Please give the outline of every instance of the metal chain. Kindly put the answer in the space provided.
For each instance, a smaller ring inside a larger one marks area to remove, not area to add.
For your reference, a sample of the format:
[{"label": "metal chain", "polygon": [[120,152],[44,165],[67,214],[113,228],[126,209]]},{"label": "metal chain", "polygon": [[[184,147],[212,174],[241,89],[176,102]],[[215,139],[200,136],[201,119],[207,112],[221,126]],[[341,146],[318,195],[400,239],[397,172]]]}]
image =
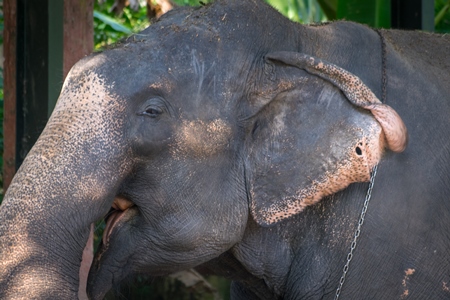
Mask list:
[{"label": "metal chain", "polygon": [[[368,206],[370,200],[375,178],[377,171],[378,165],[375,166],[372,171],[368,189],[363,207],[356,231],[353,240],[351,244],[350,251],[347,256],[347,261],[343,269],[343,273],[340,279],[338,287],[335,295],[334,300],[338,300],[344,284],[349,267],[351,261],[353,257],[353,253],[355,249],[357,244],[357,240],[360,234],[362,225],[363,225]],[[382,29],[376,29],[375,31],[377,32],[380,38],[381,46],[382,65],[381,84],[382,102],[386,104],[387,92],[387,85],[386,62],[387,58],[386,51],[386,45],[384,36],[382,33]]]},{"label": "metal chain", "polygon": [[375,165],[372,171],[368,189],[367,192],[363,207],[357,227],[353,240],[351,244],[350,251],[347,256],[347,261],[343,269],[343,273],[340,279],[338,288],[337,288],[334,300],[336,300],[339,298],[343,285],[344,284],[349,267],[349,265],[353,257],[353,253],[355,249],[357,244],[357,240],[360,234],[362,225],[363,225],[368,206],[370,201],[373,187],[378,165]]},{"label": "metal chain", "polygon": [[375,29],[378,34],[380,39],[381,45],[382,66],[381,82],[382,96],[382,102],[386,104],[387,96],[387,84],[386,63],[387,58],[386,51],[386,45],[385,38],[383,34],[383,29]]}]

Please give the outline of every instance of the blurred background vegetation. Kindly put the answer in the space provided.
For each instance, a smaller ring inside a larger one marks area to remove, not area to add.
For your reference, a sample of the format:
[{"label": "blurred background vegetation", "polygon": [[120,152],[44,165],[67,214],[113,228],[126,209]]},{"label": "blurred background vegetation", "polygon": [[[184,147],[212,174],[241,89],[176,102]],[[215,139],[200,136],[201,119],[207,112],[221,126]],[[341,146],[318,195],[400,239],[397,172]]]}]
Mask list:
[{"label": "blurred background vegetation", "polygon": [[[173,7],[189,5],[193,6],[204,5],[212,0],[96,0],[94,8],[94,40],[95,50],[100,50],[131,34],[139,31],[150,25],[152,21],[160,15]],[[343,19],[352,20],[374,27],[390,28],[390,0],[264,0],[294,22],[307,23],[313,23]],[[206,282],[202,276],[191,270],[181,274],[175,274],[166,278],[152,279],[145,276],[139,276],[131,280],[123,287],[108,295],[106,299],[179,299],[183,300],[210,299],[229,299],[229,281],[209,275]],[[450,33],[450,0],[434,0],[435,15],[434,24],[436,33]],[[3,56],[1,51],[0,78],[0,120],[3,120]],[[3,171],[3,129],[2,122],[0,122],[0,167]],[[0,0],[0,43],[3,48],[3,1]],[[104,224],[97,224],[98,231],[102,230]],[[4,192],[0,190],[0,203]],[[0,173],[0,187],[3,185]]]}]

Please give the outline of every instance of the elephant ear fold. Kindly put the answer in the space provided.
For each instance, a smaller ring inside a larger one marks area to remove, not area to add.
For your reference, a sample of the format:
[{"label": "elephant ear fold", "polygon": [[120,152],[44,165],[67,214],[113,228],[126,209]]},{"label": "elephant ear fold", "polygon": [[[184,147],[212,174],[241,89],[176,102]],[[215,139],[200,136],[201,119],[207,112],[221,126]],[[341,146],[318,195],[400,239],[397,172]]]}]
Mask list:
[{"label": "elephant ear fold", "polygon": [[278,61],[304,70],[328,81],[340,89],[351,103],[356,106],[363,108],[371,112],[383,129],[388,148],[394,152],[401,152],[405,150],[408,142],[408,135],[406,127],[401,118],[394,109],[387,105],[382,103],[368,87],[355,75],[333,64],[317,58],[302,53],[283,51],[267,54],[266,58],[273,61]]},{"label": "elephant ear fold", "polygon": [[[259,225],[268,226],[299,213],[306,207],[315,204],[323,198],[345,188],[353,182],[369,182],[371,170],[380,161],[384,147],[398,152],[403,150],[407,142],[406,128],[394,110],[382,104],[362,82],[351,83],[343,81],[334,82],[331,78],[343,70],[333,65],[335,73],[317,71],[314,66],[307,69],[302,67],[314,58],[292,53],[279,52],[267,55],[267,64],[271,65],[270,79],[263,85],[264,93],[255,94],[249,102],[265,105],[258,105],[246,122],[246,145],[245,170],[249,202],[251,214]],[[347,72],[344,74],[353,80],[356,76]],[[267,90],[268,82],[272,84],[272,89]],[[351,89],[359,85],[360,90]]]}]

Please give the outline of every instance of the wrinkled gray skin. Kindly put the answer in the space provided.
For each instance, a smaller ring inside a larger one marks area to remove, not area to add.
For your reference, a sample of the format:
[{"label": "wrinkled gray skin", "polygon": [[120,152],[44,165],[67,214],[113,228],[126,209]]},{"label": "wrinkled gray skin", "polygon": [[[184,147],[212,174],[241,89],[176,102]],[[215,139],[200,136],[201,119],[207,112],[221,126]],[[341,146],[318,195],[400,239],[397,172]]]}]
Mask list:
[{"label": "wrinkled gray skin", "polygon": [[[386,44],[385,67],[383,71],[381,37],[372,29],[349,22],[338,22],[320,26],[303,26],[291,23],[266,5],[257,1],[219,1],[211,6],[171,12],[149,28],[107,51],[91,55],[77,63],[69,74],[49,123],[17,174],[0,209],[0,299],[73,299],[77,297],[81,256],[88,239],[90,224],[102,218],[112,207],[124,209],[97,254],[89,275],[88,292],[93,299],[100,299],[112,287],[131,274],[142,272],[156,276],[194,267],[233,278],[232,295],[234,299],[333,299],[368,186],[370,168],[379,161],[379,169],[364,226],[341,295],[342,299],[425,299],[446,299],[450,297],[450,263],[448,259],[450,218],[450,132],[449,37],[414,32],[382,31]],[[338,86],[321,77],[282,60],[269,59],[275,51],[302,53],[326,60],[356,75],[382,100],[383,72],[386,79],[386,102],[400,115],[409,131],[409,145],[403,153],[394,153],[386,145],[386,132],[371,112],[350,102]]]}]

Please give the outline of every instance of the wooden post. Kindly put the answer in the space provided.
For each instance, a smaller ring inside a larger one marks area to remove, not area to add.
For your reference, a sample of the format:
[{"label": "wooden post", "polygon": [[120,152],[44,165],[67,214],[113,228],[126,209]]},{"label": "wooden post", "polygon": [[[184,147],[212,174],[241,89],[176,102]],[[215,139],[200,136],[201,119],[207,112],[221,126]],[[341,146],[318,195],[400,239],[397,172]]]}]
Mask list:
[{"label": "wooden post", "polygon": [[94,44],[93,31],[93,14],[94,0],[64,0],[64,51],[63,78],[65,78],[72,66],[79,60],[93,51]]}]

